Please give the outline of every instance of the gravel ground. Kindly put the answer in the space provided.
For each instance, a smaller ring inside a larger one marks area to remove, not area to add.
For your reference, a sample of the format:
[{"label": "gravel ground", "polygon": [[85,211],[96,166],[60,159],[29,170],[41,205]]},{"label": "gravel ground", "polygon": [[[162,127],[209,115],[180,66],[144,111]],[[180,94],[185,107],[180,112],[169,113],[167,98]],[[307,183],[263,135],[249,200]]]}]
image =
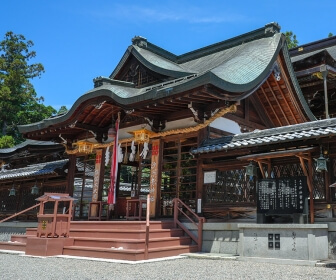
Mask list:
[{"label": "gravel ground", "polygon": [[246,261],[240,261],[220,259],[204,259],[184,258],[136,264],[126,264],[85,260],[52,257],[44,258],[0,253],[0,279],[32,279],[36,280],[41,279],[79,279],[83,280],[88,279],[142,279],[208,279],[274,279],[278,280],[283,279],[336,279],[336,268],[304,266],[286,265],[282,265],[266,263],[258,263]]}]

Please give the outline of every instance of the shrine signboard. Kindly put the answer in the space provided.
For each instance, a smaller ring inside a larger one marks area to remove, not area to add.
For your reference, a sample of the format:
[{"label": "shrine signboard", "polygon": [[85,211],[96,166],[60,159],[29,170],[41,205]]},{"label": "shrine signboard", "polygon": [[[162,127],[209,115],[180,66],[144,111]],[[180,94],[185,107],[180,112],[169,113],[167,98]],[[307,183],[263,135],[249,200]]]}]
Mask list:
[{"label": "shrine signboard", "polygon": [[306,203],[308,198],[307,179],[305,176],[300,176],[296,177],[292,177],[273,179],[265,179],[258,181],[257,190],[257,213],[261,214],[274,215],[301,213],[307,213],[307,208]]}]

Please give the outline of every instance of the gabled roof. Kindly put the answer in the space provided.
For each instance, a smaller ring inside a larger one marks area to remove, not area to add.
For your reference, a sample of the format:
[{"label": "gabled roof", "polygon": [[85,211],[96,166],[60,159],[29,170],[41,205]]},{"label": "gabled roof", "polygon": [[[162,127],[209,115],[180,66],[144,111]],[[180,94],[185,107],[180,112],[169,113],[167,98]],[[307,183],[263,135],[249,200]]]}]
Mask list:
[{"label": "gabled roof", "polygon": [[336,135],[336,118],[328,119],[316,121],[270,129],[258,130],[248,133],[239,134],[232,136],[226,136],[222,138],[206,140],[201,146],[191,151],[194,154],[200,154],[239,149],[244,148],[282,143],[299,141],[324,137],[327,137]]},{"label": "gabled roof", "polygon": [[262,28],[253,31],[191,52],[179,56],[168,52],[147,41],[145,38],[138,36],[133,38],[131,47],[130,45],[125,54],[109,78],[114,79],[130,55],[134,55],[140,62],[148,68],[158,73],[174,78],[178,78],[193,74],[200,76],[210,72],[225,82],[222,86],[222,90],[232,90],[233,84],[236,92],[247,90],[238,86],[254,82],[266,69],[272,67],[276,56],[284,41],[279,32],[280,28],[277,24],[271,23]]},{"label": "gabled roof", "polygon": [[[275,121],[274,126],[290,123],[303,122],[314,118],[303,98],[295,77],[289,58],[285,42],[285,36],[279,32],[280,28],[277,24],[271,23],[262,28],[213,45],[178,56],[168,52],[152,44],[142,37],[136,37],[109,78],[105,77],[98,77],[95,81],[97,86],[79,98],[70,110],[64,115],[45,120],[35,124],[19,126],[19,130],[28,138],[41,139],[59,139],[58,134],[65,133],[77,139],[84,128],[106,133],[111,122],[113,112],[123,111],[130,112],[133,116],[154,119],[161,121],[169,120],[176,120],[176,114],[182,111],[190,117],[194,117],[188,106],[192,103],[201,112],[207,112],[208,117],[212,110],[216,110],[221,106],[226,106],[246,98],[259,89],[258,96],[265,110],[271,110],[273,97],[268,97],[269,91],[274,95],[281,95],[280,101],[276,100],[277,112],[272,112]],[[140,88],[128,82],[113,80],[125,64],[130,56],[134,56],[143,65],[149,69],[170,78],[163,82]],[[280,82],[272,78],[269,82],[265,83],[272,73],[281,69],[283,78]],[[264,84],[264,88],[259,88]]]}]

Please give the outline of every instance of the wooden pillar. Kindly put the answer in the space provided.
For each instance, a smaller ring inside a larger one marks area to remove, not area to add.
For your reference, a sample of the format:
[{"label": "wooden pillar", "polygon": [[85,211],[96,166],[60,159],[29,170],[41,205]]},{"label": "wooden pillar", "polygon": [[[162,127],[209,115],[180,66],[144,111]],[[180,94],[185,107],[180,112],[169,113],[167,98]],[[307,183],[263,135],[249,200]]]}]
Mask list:
[{"label": "wooden pillar", "polygon": [[196,182],[196,208],[197,208],[196,212],[198,213],[202,213],[203,197],[203,189],[204,183],[203,185],[204,179],[204,172],[202,167],[203,165],[203,159],[199,158],[197,158],[197,166],[196,175],[197,173]]},{"label": "wooden pillar", "polygon": [[103,157],[103,149],[97,149],[96,152],[95,168],[93,185],[92,196],[92,202],[97,202],[99,199],[99,189],[102,189],[102,181],[101,177],[103,177],[104,165],[105,160]]},{"label": "wooden pillar", "polygon": [[102,150],[102,155],[100,169],[99,179],[98,192],[98,201],[102,201],[102,194],[104,182],[105,168],[105,160],[106,148],[105,148],[103,149]]},{"label": "wooden pillar", "polygon": [[310,205],[310,221],[313,225],[314,221],[314,208],[313,189],[313,182],[312,178],[313,172],[313,164],[312,159],[310,154],[308,158],[306,158],[308,161],[308,171],[307,168],[305,166],[304,158],[301,156],[299,156],[301,166],[303,170],[304,174],[307,178],[307,182],[309,191],[310,199],[309,203]]},{"label": "wooden pillar", "polygon": [[309,174],[308,186],[310,186],[310,220],[312,224],[313,224],[315,220],[314,213],[315,213],[314,208],[314,199],[313,190],[314,190],[313,183],[313,162],[311,156],[310,156],[308,160],[308,167],[309,171],[308,176]]},{"label": "wooden pillar", "polygon": [[160,162],[159,158],[162,153],[161,142],[159,139],[152,141],[152,149],[151,162],[150,183],[149,193],[150,195],[150,205],[146,207],[150,207],[150,215],[151,217],[155,217],[157,215],[158,211],[158,207],[157,205],[160,201],[160,191],[157,189],[160,187],[161,173]]},{"label": "wooden pillar", "polygon": [[71,196],[73,196],[74,190],[74,182],[76,167],[76,154],[70,154],[69,157],[68,170],[67,181],[66,190],[65,192],[69,194]]},{"label": "wooden pillar", "polygon": [[[203,194],[204,188],[203,190],[204,183],[203,185],[204,180],[203,163],[203,159],[198,157],[197,160],[197,164],[196,175],[197,173],[196,180],[196,210],[197,214],[202,212],[203,198]],[[201,146],[202,142],[209,136],[209,126],[198,131],[197,142],[197,147]]]}]

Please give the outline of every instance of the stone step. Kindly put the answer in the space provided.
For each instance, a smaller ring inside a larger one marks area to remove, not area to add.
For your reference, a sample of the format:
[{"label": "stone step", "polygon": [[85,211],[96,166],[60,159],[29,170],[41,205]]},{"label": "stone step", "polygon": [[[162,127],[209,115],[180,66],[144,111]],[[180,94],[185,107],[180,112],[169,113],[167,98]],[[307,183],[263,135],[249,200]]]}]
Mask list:
[{"label": "stone step", "polygon": [[[145,260],[145,250],[143,249],[134,250],[126,249],[112,249],[95,247],[75,246],[65,246],[63,252],[64,255],[96,258],[115,259],[133,261]],[[148,254],[148,259],[157,258],[161,258],[166,257],[175,256],[186,253],[197,252],[197,245],[181,245],[179,246],[174,246],[162,248],[157,248],[149,249]]]}]

